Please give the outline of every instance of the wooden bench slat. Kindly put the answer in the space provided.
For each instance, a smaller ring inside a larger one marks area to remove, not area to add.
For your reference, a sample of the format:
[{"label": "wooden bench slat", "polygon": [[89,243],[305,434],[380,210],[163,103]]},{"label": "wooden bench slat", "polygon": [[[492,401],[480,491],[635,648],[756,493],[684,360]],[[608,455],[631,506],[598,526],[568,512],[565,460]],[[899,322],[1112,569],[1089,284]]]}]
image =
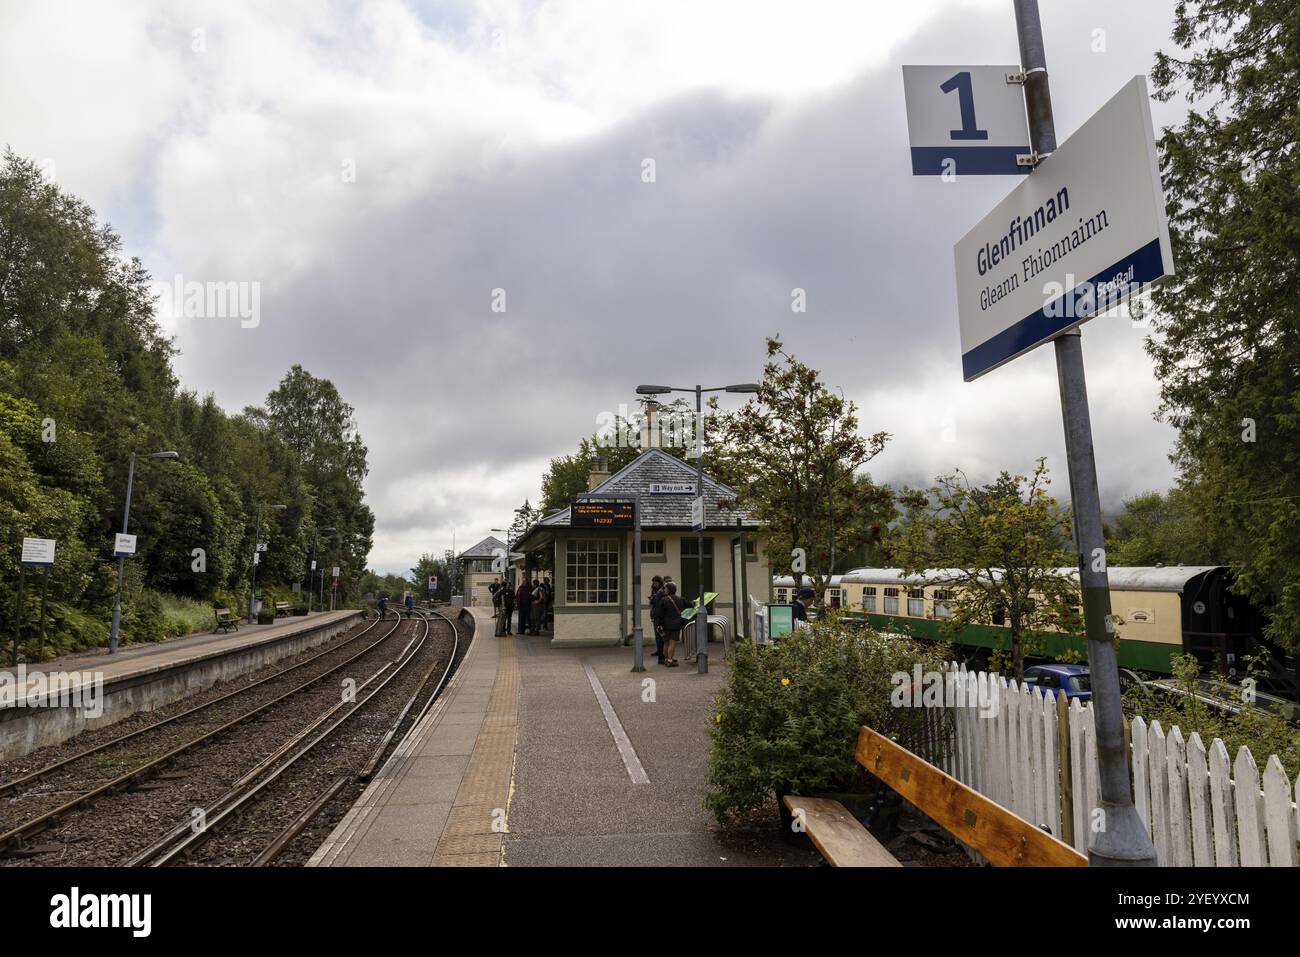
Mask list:
[{"label": "wooden bench slat", "polygon": [[870,728],[861,727],[855,755],[858,763],[893,789],[954,836],[998,866],[1088,866],[1087,858],[1058,839],[984,796]]},{"label": "wooden bench slat", "polygon": [[902,867],[901,863],[839,802],[831,799],[784,795],[784,802],[793,815],[802,811],[807,833],[820,853],[834,867]]}]

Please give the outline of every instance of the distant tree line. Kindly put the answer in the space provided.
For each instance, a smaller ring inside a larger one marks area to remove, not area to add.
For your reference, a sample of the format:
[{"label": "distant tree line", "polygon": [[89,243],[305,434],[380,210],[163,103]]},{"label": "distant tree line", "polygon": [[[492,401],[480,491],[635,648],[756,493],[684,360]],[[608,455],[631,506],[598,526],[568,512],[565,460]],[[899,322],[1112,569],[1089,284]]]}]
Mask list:
[{"label": "distant tree line", "polygon": [[[361,492],[368,457],[349,406],[332,383],[294,365],[262,405],[229,415],[209,396],[182,389],[172,368],[174,347],[155,321],[148,271],[139,260],[122,256],[120,239],[86,204],[45,180],[35,164],[6,150],[0,173],[0,530],[0,636],[7,647],[16,627],[20,545],[24,536],[58,539],[47,607],[47,651],[63,651],[105,643],[115,588],[114,533],[120,531],[131,452],[138,454],[129,529],[138,536],[138,553],[127,561],[122,630],[124,641],[153,641],[210,622],[212,604],[245,608],[258,506],[283,505],[283,510],[263,509],[260,540],[268,545],[258,567],[258,586],[267,599],[293,600],[292,583],[307,585],[313,551],[320,570],[339,565],[341,600],[352,600],[371,545],[374,520]],[[28,590],[23,637],[35,638],[37,606]],[[176,450],[179,461],[153,460],[150,452]]]}]

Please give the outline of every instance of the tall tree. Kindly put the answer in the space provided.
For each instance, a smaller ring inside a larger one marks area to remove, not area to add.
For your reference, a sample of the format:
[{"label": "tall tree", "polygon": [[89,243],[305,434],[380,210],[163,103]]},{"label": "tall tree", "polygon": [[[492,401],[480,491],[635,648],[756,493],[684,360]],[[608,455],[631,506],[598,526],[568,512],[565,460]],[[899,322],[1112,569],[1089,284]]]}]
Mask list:
[{"label": "tall tree", "polygon": [[849,556],[871,533],[870,510],[858,507],[859,493],[875,500],[886,493],[873,486],[865,493],[858,470],[882,451],[890,436],[884,432],[860,436],[855,404],[827,388],[817,371],[786,352],[779,338],[767,340],[767,359],[759,392],[737,411],[716,411],[717,437],[709,441],[707,462],[716,476],[737,490],[737,505],[754,510],[767,529],[770,556],[789,556],[792,575],[808,574],[819,597],[843,556]]},{"label": "tall tree", "polygon": [[1007,646],[1016,679],[1023,678],[1025,654],[1036,650],[1047,631],[1054,629],[1078,634],[1079,586],[1075,579],[1058,572],[1072,562],[1067,547],[1071,519],[1047,492],[1050,479],[1043,459],[1039,459],[1031,476],[1002,473],[991,483],[973,486],[961,471],[938,477],[936,486],[926,491],[906,490],[900,497],[907,513],[890,542],[890,554],[906,574],[917,574],[929,569],[941,569],[943,588],[951,594],[943,601],[952,614],[940,623],[944,634],[955,636],[972,625],[1006,624]]},{"label": "tall tree", "polygon": [[1177,275],[1154,295],[1156,325],[1147,343],[1163,388],[1160,413],[1180,430],[1173,460],[1182,468],[1208,523],[1244,543],[1233,564],[1239,589],[1261,603],[1270,602],[1267,634],[1282,645],[1300,649],[1300,53],[1300,7],[1292,0],[1184,0],[1177,5],[1172,37],[1179,51],[1158,54],[1152,74],[1159,100],[1185,97],[1191,106],[1183,124],[1164,131],[1160,151]]}]

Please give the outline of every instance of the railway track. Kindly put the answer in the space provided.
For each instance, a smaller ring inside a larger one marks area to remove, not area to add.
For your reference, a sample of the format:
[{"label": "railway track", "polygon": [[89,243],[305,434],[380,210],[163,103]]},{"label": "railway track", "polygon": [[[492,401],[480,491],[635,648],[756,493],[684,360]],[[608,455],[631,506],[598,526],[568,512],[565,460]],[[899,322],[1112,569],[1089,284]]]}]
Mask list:
[{"label": "railway track", "polygon": [[[108,795],[132,789],[167,786],[170,766],[205,746],[209,747],[256,719],[264,720],[310,694],[320,694],[324,680],[356,666],[398,634],[403,622],[397,613],[377,619],[354,635],[287,668],[148,726],[114,738],[0,784],[0,796],[13,795],[0,813],[0,857],[35,857],[47,855],[53,847],[30,847],[29,840]],[[275,683],[304,670],[317,672],[278,694]],[[188,778],[193,771],[175,772],[173,779]],[[258,689],[272,696],[256,702]],[[324,660],[325,670],[312,669]],[[334,695],[338,692],[326,687],[325,694]],[[375,640],[362,641],[367,634]]]},{"label": "railway track", "polygon": [[[232,787],[190,820],[177,825],[158,840],[125,862],[132,866],[169,866],[182,864],[266,866],[277,862],[311,825],[350,786],[364,785],[374,773],[400,730],[418,723],[439,695],[450,676],[460,650],[460,638],[455,621],[440,613],[419,611],[417,620],[421,630],[397,659],[382,666],[357,687],[355,699],[338,702],[238,779]],[[451,641],[440,648],[430,637],[433,623],[447,628]],[[404,701],[395,716],[384,722],[383,703],[392,708]],[[369,718],[369,728],[358,727]]]}]

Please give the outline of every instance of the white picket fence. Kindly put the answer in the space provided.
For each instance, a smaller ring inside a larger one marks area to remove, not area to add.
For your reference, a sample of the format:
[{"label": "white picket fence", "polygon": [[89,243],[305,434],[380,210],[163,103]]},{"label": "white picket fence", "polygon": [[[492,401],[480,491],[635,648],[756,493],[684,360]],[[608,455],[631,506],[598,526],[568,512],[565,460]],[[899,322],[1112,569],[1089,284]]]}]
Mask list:
[{"label": "white picket fence", "polygon": [[[1297,836],[1300,829],[1300,778],[1291,783],[1277,755],[1269,756],[1262,777],[1255,759],[1244,745],[1232,760],[1222,740],[1215,738],[1207,749],[1196,732],[1186,740],[1177,725],[1165,731],[1158,722],[1136,717],[1128,728],[1135,804],[1151,835],[1161,866],[1297,866]],[[1092,708],[1075,700],[1066,708],[1054,697],[994,673],[972,672],[955,665],[948,678],[954,739],[940,763],[950,775],[1086,853],[1092,823],[1090,810],[1099,807],[1096,742]]]}]

